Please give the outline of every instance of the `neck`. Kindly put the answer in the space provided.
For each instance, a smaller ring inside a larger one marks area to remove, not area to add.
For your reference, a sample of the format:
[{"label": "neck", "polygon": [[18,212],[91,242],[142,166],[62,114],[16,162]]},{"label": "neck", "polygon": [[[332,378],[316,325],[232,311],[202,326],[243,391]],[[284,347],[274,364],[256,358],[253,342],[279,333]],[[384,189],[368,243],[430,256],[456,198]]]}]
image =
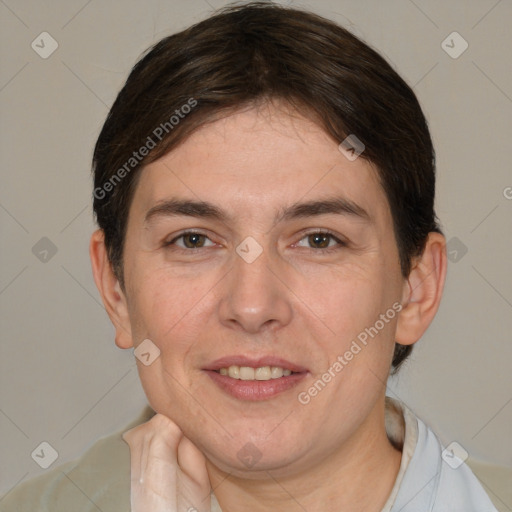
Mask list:
[{"label": "neck", "polygon": [[381,400],[354,435],[341,446],[333,450],[331,455],[300,471],[292,473],[286,469],[262,471],[250,478],[240,478],[224,472],[209,462],[207,466],[211,484],[223,512],[303,511],[314,512],[357,511],[380,512],[392,490],[401,463],[401,452],[394,448],[387,437],[384,425],[384,400]]}]

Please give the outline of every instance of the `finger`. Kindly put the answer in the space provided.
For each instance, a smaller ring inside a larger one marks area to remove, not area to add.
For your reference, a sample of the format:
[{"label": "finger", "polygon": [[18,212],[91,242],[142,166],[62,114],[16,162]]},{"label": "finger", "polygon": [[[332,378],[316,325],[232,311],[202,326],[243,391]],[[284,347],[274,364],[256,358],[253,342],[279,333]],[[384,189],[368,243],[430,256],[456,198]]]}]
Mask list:
[{"label": "finger", "polygon": [[142,465],[142,453],[148,451],[144,447],[144,443],[147,443],[148,440],[144,438],[144,432],[148,431],[143,429],[144,425],[141,425],[124,433],[122,437],[129,446],[130,450],[130,473],[132,481],[140,481]]},{"label": "finger", "polygon": [[123,438],[130,446],[131,454],[131,474],[132,480],[138,480],[142,482],[147,478],[149,478],[162,469],[158,469],[161,465],[176,467],[177,463],[177,459],[176,454],[178,445],[183,435],[181,431],[177,425],[164,415],[156,414],[151,420],[124,433]]},{"label": "finger", "polygon": [[205,458],[201,451],[187,438],[183,437],[178,446],[177,456],[178,460],[178,465],[181,471],[180,477],[178,481],[178,511],[196,510],[198,512],[209,512],[211,501],[210,495],[211,487],[207,471]]},{"label": "finger", "polygon": [[203,454],[188,438],[183,436],[179,443],[177,453],[177,458],[178,464],[183,473],[191,480],[200,485],[205,485],[205,481],[209,484],[205,458]]},{"label": "finger", "polygon": [[143,512],[176,511],[176,491],[178,466],[176,453],[178,444],[183,435],[180,429],[169,419],[162,415],[157,415],[148,422],[128,431],[123,435],[123,439],[129,444],[131,453],[131,500],[133,512]]}]

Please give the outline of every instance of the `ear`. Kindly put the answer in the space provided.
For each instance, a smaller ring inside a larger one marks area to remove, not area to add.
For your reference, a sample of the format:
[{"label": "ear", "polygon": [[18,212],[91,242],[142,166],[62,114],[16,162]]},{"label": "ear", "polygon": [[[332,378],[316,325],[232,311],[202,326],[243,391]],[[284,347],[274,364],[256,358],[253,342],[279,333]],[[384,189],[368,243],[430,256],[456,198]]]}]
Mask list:
[{"label": "ear", "polygon": [[418,341],[432,321],[438,309],[441,299],[445,281],[447,265],[446,248],[446,241],[443,235],[432,231],[428,237],[425,248],[421,256],[414,261],[411,271],[404,285],[402,300],[403,308],[399,314],[395,338],[396,342],[403,345],[410,345]]},{"label": "ear", "polygon": [[113,271],[107,253],[106,247],[104,241],[104,231],[100,229],[93,233],[91,237],[89,250],[93,274],[96,285],[101,295],[105,308],[116,331],[115,341],[117,346],[124,349],[131,348],[133,345],[130,322],[126,298],[118,280]]}]

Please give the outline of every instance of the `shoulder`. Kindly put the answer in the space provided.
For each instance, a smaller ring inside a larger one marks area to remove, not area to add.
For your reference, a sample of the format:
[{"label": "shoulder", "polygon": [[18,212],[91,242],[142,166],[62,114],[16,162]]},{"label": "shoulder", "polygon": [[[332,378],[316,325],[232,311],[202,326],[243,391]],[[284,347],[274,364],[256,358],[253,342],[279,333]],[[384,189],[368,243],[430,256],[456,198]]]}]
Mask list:
[{"label": "shoulder", "polygon": [[71,511],[84,512],[103,510],[101,512],[121,512],[130,510],[130,452],[128,446],[121,437],[123,432],[150,419],[155,413],[147,406],[137,420],[133,422],[121,431],[98,440],[93,446],[78,459],[64,464],[50,471],[17,486],[6,494],[0,501],[0,511],[5,512],[67,512]]},{"label": "shoulder", "polygon": [[503,512],[512,510],[512,487],[509,482],[512,482],[512,467],[507,467],[496,465],[492,465],[475,459],[469,458],[466,462],[474,474],[482,484],[488,493],[494,504],[499,511]]},{"label": "shoulder", "polygon": [[417,426],[417,439],[415,449],[403,478],[393,509],[408,512],[423,510],[431,512],[493,512],[497,510],[482,486],[467,464],[463,461],[464,457],[451,444],[447,449],[443,447],[437,436],[422,420],[417,417],[408,409],[404,406],[404,413],[407,427],[415,421]]}]

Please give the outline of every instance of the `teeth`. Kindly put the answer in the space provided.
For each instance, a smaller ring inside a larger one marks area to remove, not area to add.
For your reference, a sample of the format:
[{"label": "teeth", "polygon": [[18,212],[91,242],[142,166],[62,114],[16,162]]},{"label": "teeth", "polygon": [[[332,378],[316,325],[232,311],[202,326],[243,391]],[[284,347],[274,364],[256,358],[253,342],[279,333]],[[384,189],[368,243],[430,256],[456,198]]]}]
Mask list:
[{"label": "teeth", "polygon": [[283,376],[283,374],[284,370],[282,368],[278,367],[272,367],[271,370],[271,378],[279,378]]},{"label": "teeth", "polygon": [[240,379],[243,380],[254,380],[255,375],[255,371],[254,368],[248,367],[240,367],[239,370]]},{"label": "teeth", "polygon": [[255,370],[255,379],[258,380],[267,380],[271,379],[271,370],[269,366],[264,366],[266,367],[260,367]]},{"label": "teeth", "polygon": [[228,370],[228,373],[229,377],[236,379],[239,379],[240,377],[240,367],[238,366],[230,366]]},{"label": "teeth", "polygon": [[232,365],[228,368],[220,368],[218,372],[222,375],[226,375],[234,379],[247,380],[261,380],[261,381],[280,378],[284,376],[288,376],[292,374],[292,370],[279,367],[264,366],[256,368]]}]

